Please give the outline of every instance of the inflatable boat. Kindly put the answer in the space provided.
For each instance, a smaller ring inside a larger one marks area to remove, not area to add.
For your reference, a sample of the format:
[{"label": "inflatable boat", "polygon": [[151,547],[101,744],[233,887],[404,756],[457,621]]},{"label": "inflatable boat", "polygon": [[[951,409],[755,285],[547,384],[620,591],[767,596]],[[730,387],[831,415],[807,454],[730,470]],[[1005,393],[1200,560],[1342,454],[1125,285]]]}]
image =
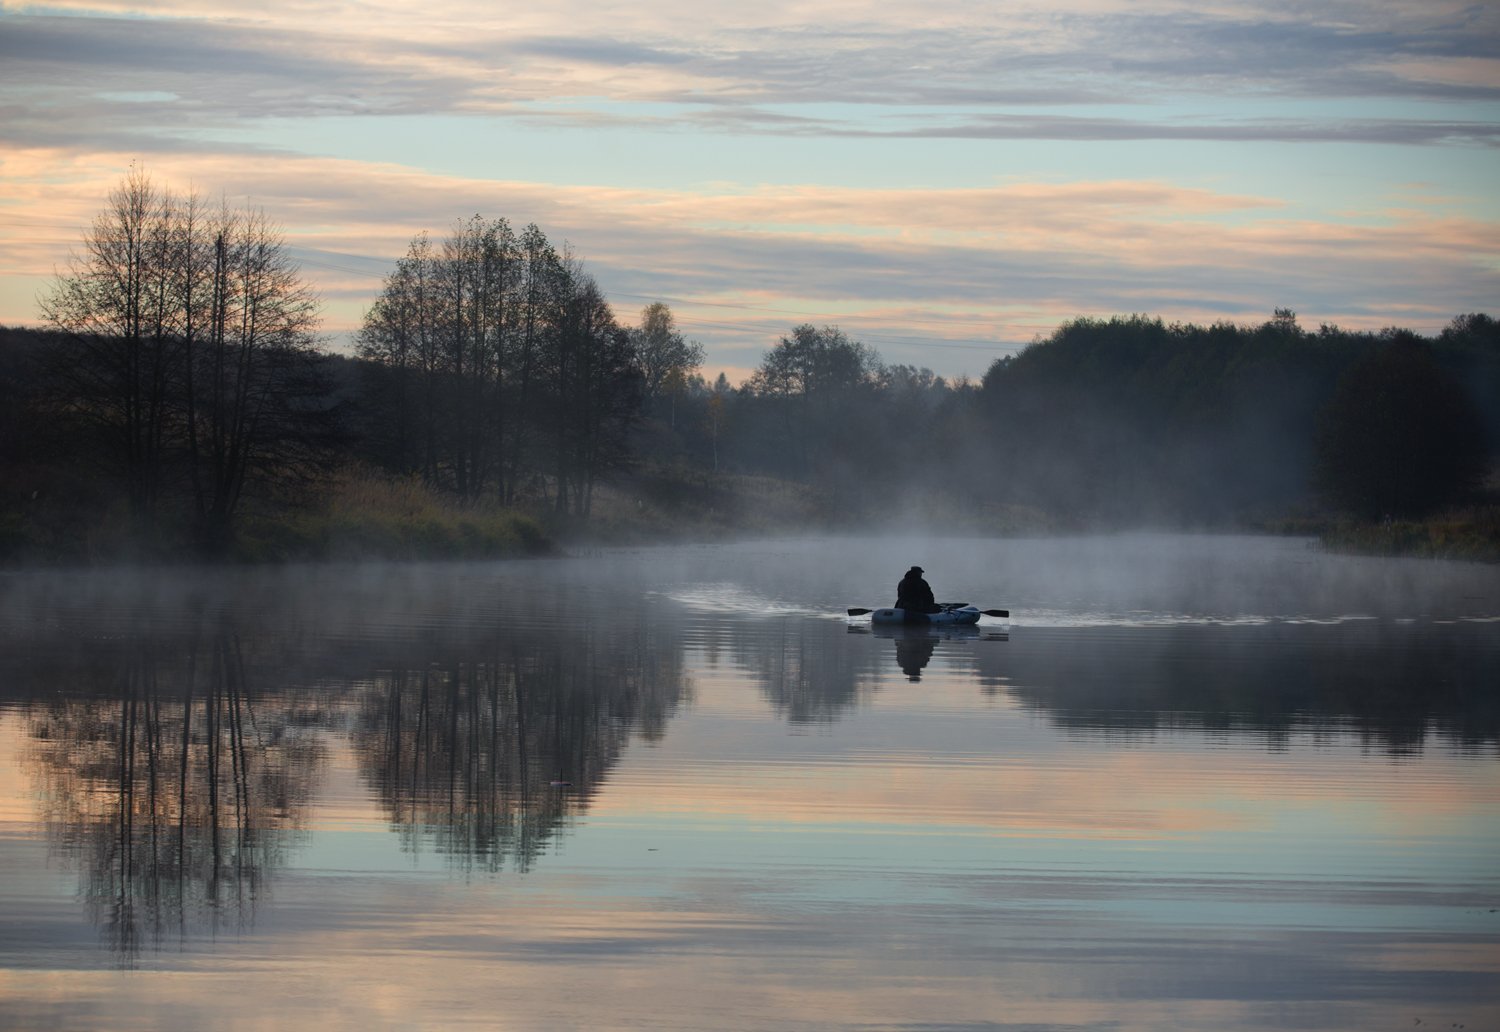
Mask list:
[{"label": "inflatable boat", "polygon": [[871,623],[877,624],[934,625],[968,625],[978,623],[983,612],[972,605],[944,604],[939,612],[931,613],[917,613],[898,608],[885,608],[875,609],[870,612]]}]

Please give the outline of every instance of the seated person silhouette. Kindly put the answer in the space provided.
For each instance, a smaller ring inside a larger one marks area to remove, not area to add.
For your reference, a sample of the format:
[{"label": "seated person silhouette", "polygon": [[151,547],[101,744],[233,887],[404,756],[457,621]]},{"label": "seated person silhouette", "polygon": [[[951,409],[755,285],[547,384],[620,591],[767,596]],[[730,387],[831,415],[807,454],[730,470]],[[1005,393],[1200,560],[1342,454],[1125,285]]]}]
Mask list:
[{"label": "seated person silhouette", "polygon": [[[932,590],[923,577],[924,570],[918,566],[912,566],[898,584],[895,608],[903,610],[908,620],[941,611],[940,607],[936,604]],[[912,622],[926,622],[920,619]]]}]

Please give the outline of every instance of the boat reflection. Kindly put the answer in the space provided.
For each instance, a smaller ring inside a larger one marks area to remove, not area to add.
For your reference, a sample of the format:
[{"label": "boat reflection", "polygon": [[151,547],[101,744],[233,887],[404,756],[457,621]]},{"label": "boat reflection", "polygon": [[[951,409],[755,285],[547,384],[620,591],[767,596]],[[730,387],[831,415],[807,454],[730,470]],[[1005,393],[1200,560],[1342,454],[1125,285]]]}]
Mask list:
[{"label": "boat reflection", "polygon": [[980,636],[979,628],[973,625],[944,627],[896,625],[875,625],[870,632],[876,637],[893,641],[895,657],[897,664],[910,682],[919,682],[923,671],[928,665],[940,642],[945,640],[976,639]]},{"label": "boat reflection", "polygon": [[940,643],[956,641],[1008,641],[1008,633],[979,625],[894,625],[850,624],[849,633],[863,633],[894,642],[894,653],[897,664],[910,682],[919,682]]}]

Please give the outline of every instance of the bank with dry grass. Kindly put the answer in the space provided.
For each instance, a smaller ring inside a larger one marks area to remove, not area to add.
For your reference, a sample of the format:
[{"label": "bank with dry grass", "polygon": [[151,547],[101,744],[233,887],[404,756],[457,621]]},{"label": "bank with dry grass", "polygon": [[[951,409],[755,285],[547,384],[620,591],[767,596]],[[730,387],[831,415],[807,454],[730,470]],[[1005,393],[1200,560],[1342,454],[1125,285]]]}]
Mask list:
[{"label": "bank with dry grass", "polygon": [[1454,510],[1422,520],[1389,520],[1376,523],[1340,522],[1323,529],[1320,535],[1323,545],[1333,551],[1382,556],[1402,556],[1500,562],[1500,504]]},{"label": "bank with dry grass", "polygon": [[593,508],[586,521],[560,521],[548,516],[547,526],[567,544],[622,544],[673,541],[703,541],[809,533],[911,531],[998,536],[1049,533],[1064,527],[1037,509],[927,493],[919,497],[894,500],[876,493],[856,498],[824,486],[755,475],[707,472],[680,466],[645,466],[596,489]]},{"label": "bank with dry grass", "polygon": [[534,516],[487,501],[463,503],[428,488],[416,477],[390,477],[363,470],[348,470],[335,477],[313,505],[272,516],[247,515],[237,540],[235,559],[251,562],[315,559],[342,560],[493,559],[553,554],[557,548],[541,522]]}]

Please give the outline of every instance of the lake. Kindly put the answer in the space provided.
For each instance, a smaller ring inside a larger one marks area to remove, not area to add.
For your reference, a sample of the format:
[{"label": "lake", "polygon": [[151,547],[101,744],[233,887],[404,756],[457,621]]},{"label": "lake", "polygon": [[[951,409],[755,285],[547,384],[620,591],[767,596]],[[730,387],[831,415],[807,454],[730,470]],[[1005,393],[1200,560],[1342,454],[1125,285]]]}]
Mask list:
[{"label": "lake", "polygon": [[[1500,570],[1479,564],[1338,557],[1291,538],[1134,535],[1013,541],[834,538],[597,552],[553,561],[0,575],[0,1028],[45,1029],[1317,1029],[1500,1029]],[[918,562],[940,597],[1011,610],[1011,619],[944,631],[877,629],[843,610],[891,604],[902,571]]]}]

